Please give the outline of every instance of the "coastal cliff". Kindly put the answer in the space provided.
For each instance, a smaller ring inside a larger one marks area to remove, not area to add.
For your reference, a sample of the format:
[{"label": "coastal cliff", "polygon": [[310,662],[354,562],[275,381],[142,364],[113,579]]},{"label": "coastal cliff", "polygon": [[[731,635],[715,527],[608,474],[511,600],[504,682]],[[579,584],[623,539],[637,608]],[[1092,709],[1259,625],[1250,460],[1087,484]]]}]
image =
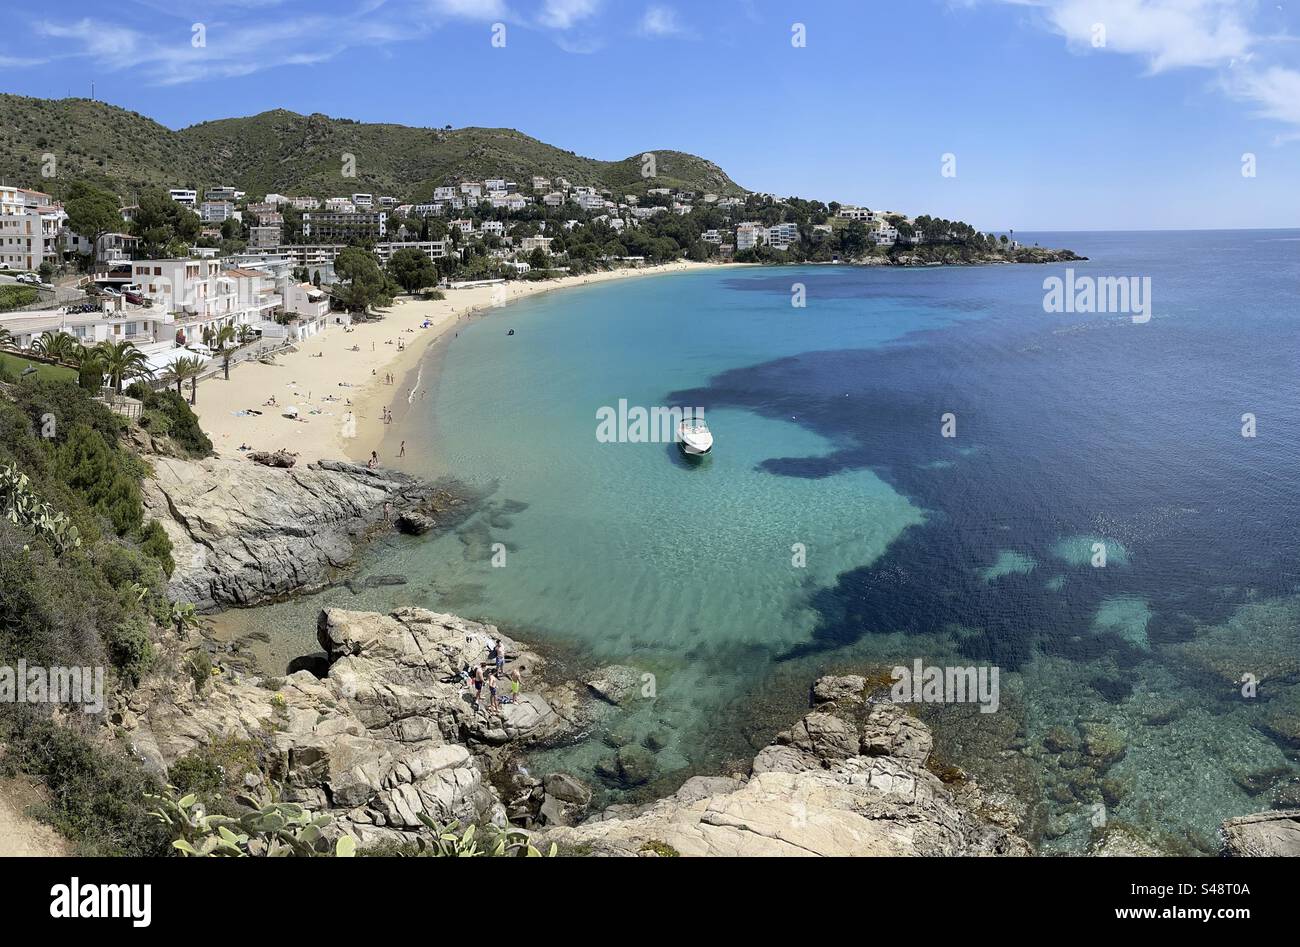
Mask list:
[{"label": "coastal cliff", "polygon": [[320,589],[331,581],[334,571],[348,564],[367,534],[388,519],[417,533],[432,528],[432,514],[449,515],[461,502],[449,492],[403,473],[330,460],[288,469],[266,466],[241,458],[211,458],[199,461],[152,457],[154,476],[142,483],[143,502],[150,515],[160,521],[172,544],[175,567],[167,589],[171,598],[191,602],[202,612],[230,606],[251,606],[292,594]]},{"label": "coastal cliff", "polygon": [[[508,765],[516,751],[573,738],[611,706],[588,684],[542,682],[543,659],[490,626],[414,607],[384,615],[328,609],[320,614],[317,636],[329,659],[323,678],[302,669],[281,679],[221,673],[207,681],[164,675],[124,697],[113,716],[136,755],[162,778],[182,762],[234,742],[257,747],[259,767],[244,778],[251,789],[268,777],[283,786],[282,798],[334,816],[332,831],[349,833],[363,846],[407,841],[423,831],[421,817],[505,826],[509,820],[535,827],[543,844],[583,854],[792,855],[951,855],[1030,854],[1029,844],[974,810],[981,804],[969,790],[960,801],[926,766],[933,740],[927,727],[895,707],[866,703],[861,678],[829,678],[817,683],[818,706],[758,754],[747,774],[692,778],[671,797],[643,806],[613,806],[601,813],[588,812],[592,794],[579,779],[560,772],[534,778]],[[524,669],[525,685],[519,700],[494,711],[478,710],[457,677],[462,666],[483,660],[488,640],[502,640],[510,666]]]},{"label": "coastal cliff", "polygon": [[[526,746],[557,738],[571,730],[579,701],[575,687],[542,685],[537,675],[544,661],[490,626],[412,607],[386,615],[327,609],[318,618],[318,640],[328,656],[328,672],[320,679],[304,669],[279,679],[223,672],[207,680],[163,675],[125,696],[113,715],[134,752],[164,781],[177,764],[235,744],[257,758],[244,784],[255,789],[266,777],[282,785],[282,799],[334,816],[333,831],[350,833],[363,845],[402,841],[424,829],[419,815],[445,822],[506,824],[506,810],[487,780],[498,751],[507,745]],[[529,687],[513,702],[492,713],[477,712],[457,677],[462,666],[484,660],[487,640],[501,640],[511,662],[528,670]]]}]

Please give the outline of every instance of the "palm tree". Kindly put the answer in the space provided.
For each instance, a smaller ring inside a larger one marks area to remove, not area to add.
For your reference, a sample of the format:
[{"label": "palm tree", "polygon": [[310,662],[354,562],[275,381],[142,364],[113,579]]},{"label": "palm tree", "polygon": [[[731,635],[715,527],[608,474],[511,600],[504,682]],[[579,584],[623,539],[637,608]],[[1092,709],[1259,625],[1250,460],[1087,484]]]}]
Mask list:
[{"label": "palm tree", "polygon": [[129,341],[122,340],[117,342],[103,341],[96,348],[103,372],[113,386],[116,393],[121,394],[125,382],[130,379],[148,376],[153,372],[148,366],[146,356]]},{"label": "palm tree", "polygon": [[175,382],[178,396],[182,394],[182,383],[188,379],[191,383],[191,392],[190,405],[195,404],[197,378],[202,370],[203,363],[198,357],[184,356],[175,360],[167,369],[166,378],[168,384]]},{"label": "palm tree", "polygon": [[72,335],[56,330],[46,330],[38,339],[34,340],[31,347],[32,351],[59,362],[67,362],[72,360],[78,344]]},{"label": "palm tree", "polygon": [[239,327],[238,340],[241,345],[245,345],[251,343],[255,337],[255,332],[251,325],[244,324]]},{"label": "palm tree", "polygon": [[233,350],[226,347],[231,343],[235,342],[237,334],[233,326],[225,325],[215,334],[215,342],[222,355],[224,374],[225,380],[229,381],[229,372]]},{"label": "palm tree", "polygon": [[6,328],[0,325],[0,348],[13,348],[14,346],[13,338],[11,332]]}]

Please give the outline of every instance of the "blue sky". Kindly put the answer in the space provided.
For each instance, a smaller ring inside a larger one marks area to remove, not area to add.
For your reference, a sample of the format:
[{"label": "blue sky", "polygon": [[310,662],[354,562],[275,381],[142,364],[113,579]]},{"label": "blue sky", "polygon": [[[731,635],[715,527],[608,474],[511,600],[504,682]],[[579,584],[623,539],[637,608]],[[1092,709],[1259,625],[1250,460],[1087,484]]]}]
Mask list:
[{"label": "blue sky", "polygon": [[[48,97],[87,96],[93,79],[98,98],[148,115],[171,127],[276,108],[414,125],[509,126],[580,154],[607,159],[670,147],[708,156],[748,188],[963,219],[982,229],[1130,229],[1298,226],[1300,216],[1300,9],[1270,0],[587,0],[116,0],[51,0],[8,10],[10,29],[0,39],[0,91]],[[1255,154],[1256,177],[1242,176],[1244,153]],[[956,157],[956,176],[940,174],[945,153]],[[505,46],[492,45],[494,24],[504,24]],[[793,44],[795,24],[803,24],[806,46]],[[202,24],[205,46],[194,46],[195,24]]]}]

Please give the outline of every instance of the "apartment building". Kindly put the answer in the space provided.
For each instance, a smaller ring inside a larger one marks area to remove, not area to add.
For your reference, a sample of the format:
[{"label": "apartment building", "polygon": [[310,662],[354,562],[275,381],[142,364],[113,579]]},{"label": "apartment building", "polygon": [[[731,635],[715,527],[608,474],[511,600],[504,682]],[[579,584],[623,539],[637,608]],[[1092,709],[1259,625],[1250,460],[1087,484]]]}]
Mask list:
[{"label": "apartment building", "polygon": [[58,262],[61,237],[66,225],[66,215],[61,205],[54,202],[50,195],[38,191],[10,186],[0,186],[0,269],[21,270],[36,270],[46,259]]},{"label": "apartment building", "polygon": [[196,206],[198,199],[197,191],[193,189],[173,188],[168,191],[170,199],[179,204],[192,208]]},{"label": "apartment building", "polygon": [[303,237],[325,242],[354,239],[380,239],[386,236],[388,215],[386,211],[356,212],[339,212],[324,211],[304,213],[303,218]]},{"label": "apartment building", "polygon": [[766,237],[767,243],[775,249],[786,250],[789,246],[798,242],[800,237],[797,223],[782,223],[768,228]]},{"label": "apartment building", "polygon": [[232,202],[221,200],[207,200],[201,205],[200,214],[201,220],[206,223],[221,223],[236,216],[235,206]]},{"label": "apartment building", "polygon": [[290,199],[290,203],[296,210],[303,211],[312,211],[320,209],[321,205],[321,201],[317,198],[313,197],[294,197]]},{"label": "apartment building", "polygon": [[282,241],[282,226],[268,224],[250,227],[249,232],[250,236],[249,243],[250,248],[262,250],[273,249],[279,246]]},{"label": "apartment building", "polygon": [[767,238],[767,228],[757,222],[743,222],[737,226],[737,234],[736,247],[738,251],[753,249],[764,244]]}]

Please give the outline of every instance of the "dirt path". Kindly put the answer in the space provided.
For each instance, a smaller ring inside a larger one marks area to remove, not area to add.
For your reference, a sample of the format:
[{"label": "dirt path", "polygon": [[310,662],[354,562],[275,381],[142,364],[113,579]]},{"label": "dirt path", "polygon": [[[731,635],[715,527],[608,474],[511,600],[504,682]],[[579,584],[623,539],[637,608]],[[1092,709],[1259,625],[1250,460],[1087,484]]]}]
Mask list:
[{"label": "dirt path", "polygon": [[70,853],[70,843],[52,828],[37,821],[25,813],[26,807],[41,800],[39,792],[31,783],[21,779],[0,779],[0,857],[45,856],[64,856]]}]

